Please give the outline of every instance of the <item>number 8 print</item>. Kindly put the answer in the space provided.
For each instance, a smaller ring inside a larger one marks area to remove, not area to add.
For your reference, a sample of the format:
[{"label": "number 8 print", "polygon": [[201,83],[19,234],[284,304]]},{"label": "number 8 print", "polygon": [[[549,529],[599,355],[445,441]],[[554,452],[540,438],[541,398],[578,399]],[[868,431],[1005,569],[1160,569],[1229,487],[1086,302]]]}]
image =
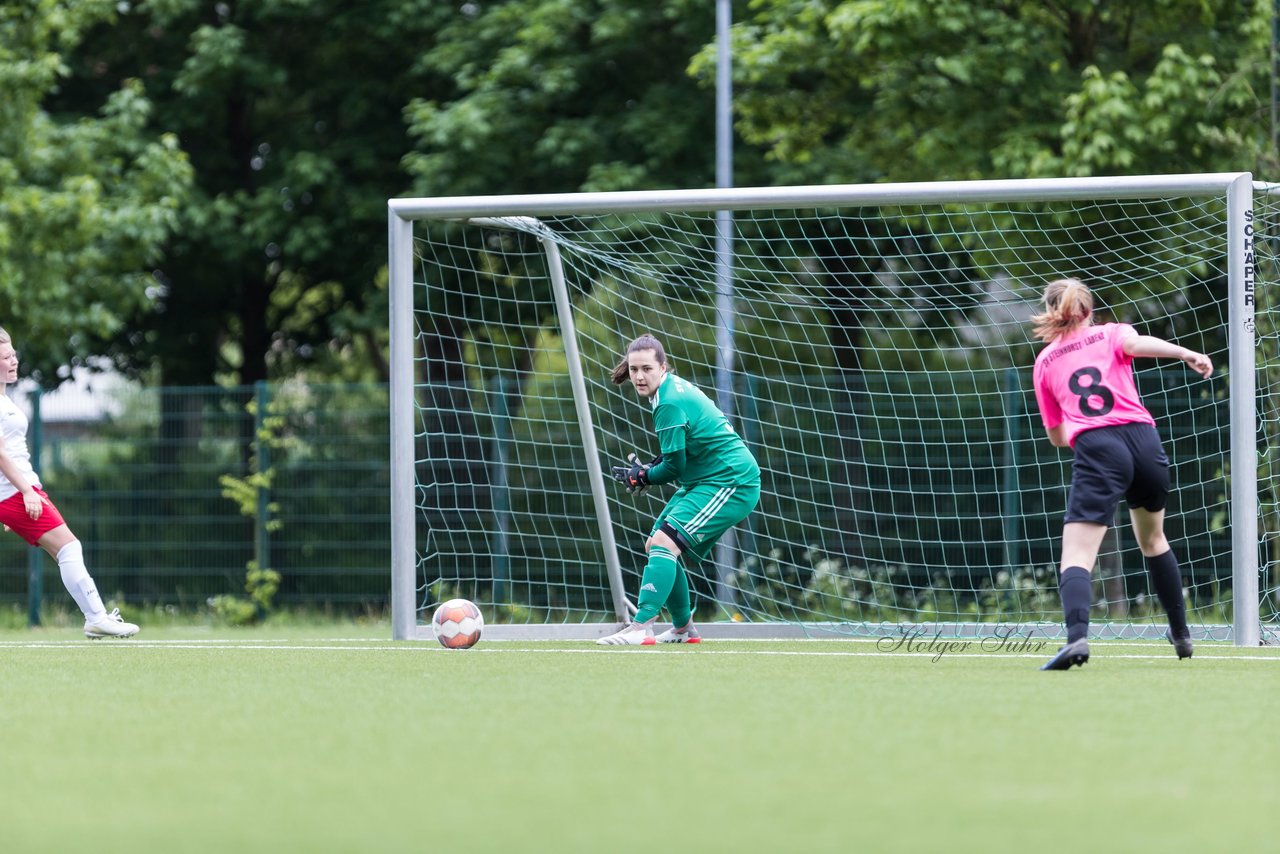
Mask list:
[{"label": "number 8 print", "polygon": [[[1079,397],[1079,408],[1082,415],[1093,417],[1106,415],[1114,409],[1115,401],[1113,393],[1101,383],[1102,372],[1096,367],[1085,367],[1077,370],[1070,376],[1068,384],[1070,391]],[[1091,402],[1091,398],[1100,398],[1101,406],[1096,406]],[[1090,381],[1087,385],[1081,381],[1086,378]]]}]

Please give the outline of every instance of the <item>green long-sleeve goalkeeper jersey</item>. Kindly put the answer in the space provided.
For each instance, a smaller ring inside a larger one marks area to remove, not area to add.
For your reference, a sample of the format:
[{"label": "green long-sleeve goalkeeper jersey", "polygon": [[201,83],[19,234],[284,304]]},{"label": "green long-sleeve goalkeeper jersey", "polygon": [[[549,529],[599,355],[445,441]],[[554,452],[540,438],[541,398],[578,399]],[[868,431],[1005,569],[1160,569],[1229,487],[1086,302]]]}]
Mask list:
[{"label": "green long-sleeve goalkeeper jersey", "polygon": [[726,486],[759,484],[761,471],[754,457],[715,403],[691,383],[669,372],[650,401],[663,460],[648,471],[649,481],[660,484],[675,481],[682,485],[701,483]]}]

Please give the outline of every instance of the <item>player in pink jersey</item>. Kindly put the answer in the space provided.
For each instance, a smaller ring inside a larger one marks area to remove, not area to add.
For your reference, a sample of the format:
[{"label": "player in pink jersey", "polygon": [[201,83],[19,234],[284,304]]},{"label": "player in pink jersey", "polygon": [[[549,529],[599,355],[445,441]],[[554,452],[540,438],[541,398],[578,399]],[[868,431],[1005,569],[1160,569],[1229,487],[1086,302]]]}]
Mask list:
[{"label": "player in pink jersey", "polygon": [[1034,333],[1048,344],[1034,362],[1034,385],[1042,421],[1054,446],[1073,448],[1072,479],[1064,523],[1060,572],[1060,589],[1068,641],[1041,670],[1065,670],[1089,661],[1088,626],[1091,597],[1091,574],[1104,535],[1123,495],[1129,505],[1132,524],[1149,576],[1170,622],[1169,638],[1180,659],[1192,657],[1193,647],[1187,624],[1178,562],[1162,530],[1170,482],[1167,459],[1151,415],[1140,402],[1133,375],[1132,360],[1137,357],[1178,358],[1206,379],[1214,369],[1208,356],[1151,336],[1140,335],[1128,324],[1093,325],[1093,295],[1087,286],[1076,278],[1051,281],[1043,296],[1045,311],[1032,318]]}]

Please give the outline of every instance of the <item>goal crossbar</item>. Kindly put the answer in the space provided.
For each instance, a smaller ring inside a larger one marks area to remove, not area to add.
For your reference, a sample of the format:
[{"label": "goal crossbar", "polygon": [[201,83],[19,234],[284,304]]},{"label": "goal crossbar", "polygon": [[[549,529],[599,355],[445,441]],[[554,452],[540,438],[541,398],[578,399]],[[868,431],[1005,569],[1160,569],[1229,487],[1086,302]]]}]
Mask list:
[{"label": "goal crossbar", "polygon": [[479,217],[540,216],[568,214],[634,213],[665,210],[692,211],[745,210],[790,207],[858,206],[1021,201],[1031,202],[1108,199],[1112,200],[1170,198],[1222,195],[1237,180],[1253,181],[1250,173],[1210,173],[1181,175],[1084,178],[1020,179],[850,185],[604,192],[391,199],[388,206],[393,215],[405,219],[465,219]]}]

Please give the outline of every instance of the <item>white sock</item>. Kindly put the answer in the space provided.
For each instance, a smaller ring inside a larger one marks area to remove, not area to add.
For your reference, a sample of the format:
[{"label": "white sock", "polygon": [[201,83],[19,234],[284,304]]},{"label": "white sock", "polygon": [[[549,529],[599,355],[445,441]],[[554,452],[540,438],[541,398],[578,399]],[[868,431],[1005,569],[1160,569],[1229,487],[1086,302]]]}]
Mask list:
[{"label": "white sock", "polygon": [[105,610],[94,582],[88,572],[84,562],[82,544],[77,540],[73,540],[59,550],[57,557],[63,583],[89,622],[105,617]]}]

